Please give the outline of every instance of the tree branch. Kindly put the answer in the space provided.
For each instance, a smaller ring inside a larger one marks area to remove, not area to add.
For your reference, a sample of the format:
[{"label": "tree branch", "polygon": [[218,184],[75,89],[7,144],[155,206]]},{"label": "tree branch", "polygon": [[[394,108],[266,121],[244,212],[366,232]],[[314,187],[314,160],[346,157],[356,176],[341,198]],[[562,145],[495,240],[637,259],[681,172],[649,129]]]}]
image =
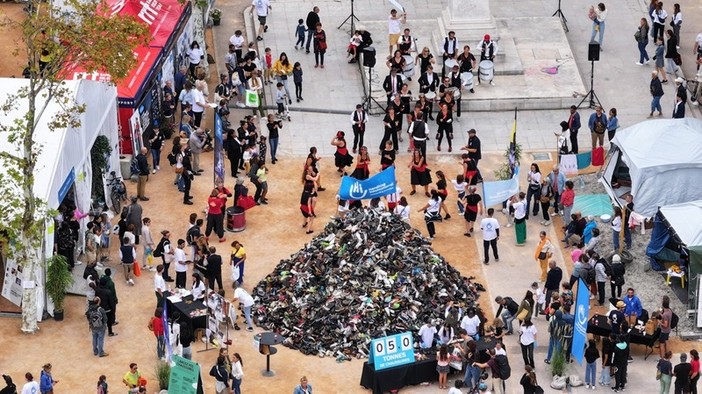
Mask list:
[{"label": "tree branch", "polygon": [[3,151],[4,152],[0,152],[0,158],[2,158],[10,161],[13,162],[18,165],[24,165],[24,161],[23,159],[19,157]]}]

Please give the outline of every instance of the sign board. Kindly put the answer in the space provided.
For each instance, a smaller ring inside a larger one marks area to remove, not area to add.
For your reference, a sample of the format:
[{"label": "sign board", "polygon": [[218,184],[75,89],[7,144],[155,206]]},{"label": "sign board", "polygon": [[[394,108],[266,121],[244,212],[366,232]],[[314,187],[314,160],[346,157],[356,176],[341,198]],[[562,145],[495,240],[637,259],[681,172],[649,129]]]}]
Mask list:
[{"label": "sign board", "polygon": [[413,342],[413,336],[411,331],[382,338],[372,340],[371,345],[371,356],[368,362],[373,364],[376,371],[408,364],[415,362]]},{"label": "sign board", "polygon": [[14,259],[6,258],[5,263],[5,272],[2,290],[2,296],[10,301],[17,306],[21,306],[22,295],[23,293],[23,266],[17,265]]},{"label": "sign board", "polygon": [[58,201],[61,203],[68,193],[76,178],[75,169],[76,168],[72,167],[69,173],[64,181],[58,191]]},{"label": "sign board", "polygon": [[173,354],[172,359],[169,383],[169,392],[181,394],[196,394],[198,389],[198,384],[200,372],[199,365],[195,362]]}]

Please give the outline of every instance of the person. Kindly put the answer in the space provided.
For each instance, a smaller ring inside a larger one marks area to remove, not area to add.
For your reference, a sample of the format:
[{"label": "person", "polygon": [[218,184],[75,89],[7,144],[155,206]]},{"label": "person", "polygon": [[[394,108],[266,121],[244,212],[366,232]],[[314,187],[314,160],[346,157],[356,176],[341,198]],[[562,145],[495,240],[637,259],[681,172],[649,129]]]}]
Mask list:
[{"label": "person", "polygon": [[162,360],[165,360],[165,332],[163,322],[163,308],[160,306],[155,309],[154,315],[149,322],[148,326],[149,330],[153,332],[156,338],[157,342],[156,353],[157,351],[157,357]]},{"label": "person", "polygon": [[[411,32],[409,28],[405,28],[402,35],[400,37],[397,45],[399,49],[403,55],[410,55],[411,53],[412,47],[414,40],[411,35]],[[411,81],[411,78],[408,79]]]},{"label": "person", "polygon": [[313,36],[316,30],[317,23],[320,23],[319,13],[320,11],[319,7],[314,6],[312,11],[309,12],[306,18],[305,23],[307,30],[307,38],[305,48],[308,55],[310,52],[310,44],[312,41]]},{"label": "person", "polygon": [[137,197],[142,201],[147,201],[150,199],[145,195],[146,184],[149,174],[149,167],[146,154],[147,154],[148,150],[146,147],[142,147],[136,157],[137,162],[138,174],[137,193]]},{"label": "person", "polygon": [[599,32],[598,42],[600,46],[600,50],[603,51],[602,47],[603,37],[605,29],[605,20],[607,15],[607,11],[604,3],[600,3],[596,6],[591,6],[591,15],[594,16],[593,21],[591,37],[590,42],[595,41],[595,37]]},{"label": "person", "polygon": [[[130,363],[129,367],[129,371],[123,376],[122,382],[131,390],[139,388],[140,384],[142,380],[140,371],[138,371],[138,367],[137,363]],[[134,391],[129,391],[132,392]]]},{"label": "person", "polygon": [[665,21],[668,15],[668,14],[663,7],[663,1],[658,1],[655,5],[654,10],[650,14],[652,21],[653,28],[652,31],[652,36],[656,39],[663,39],[663,36],[665,28]]},{"label": "person", "polygon": [[428,202],[421,208],[416,212],[424,212],[424,219],[426,224],[430,239],[434,240],[435,232],[435,227],[434,222],[438,221],[442,221],[440,213],[441,206],[442,202],[438,193],[436,189],[432,189],[429,198]]},{"label": "person", "polygon": [[99,297],[95,297],[89,305],[85,315],[88,321],[90,329],[92,333],[93,354],[100,357],[106,357],[108,354],[104,350],[104,340],[108,319],[106,311],[100,306],[101,301]]},{"label": "person", "polygon": [[677,50],[676,43],[677,39],[672,30],[668,29],[666,32],[667,39],[666,44],[666,50],[665,54],[666,64],[666,73],[677,76],[679,68],[676,62],[680,56]]},{"label": "person", "polygon": [[[108,384],[106,380],[106,376],[104,375],[100,375],[97,384],[97,394],[108,394]],[[0,394],[6,394],[1,392],[0,390]]]},{"label": "person", "polygon": [[353,157],[349,154],[347,146],[345,139],[345,133],[342,131],[338,131],[334,138],[331,141],[331,145],[336,146],[335,159],[335,166],[337,167],[337,171],[343,175],[345,175],[344,168],[351,165],[353,161]]},{"label": "person", "polygon": [[571,144],[571,154],[578,154],[578,132],[581,126],[580,115],[577,111],[577,107],[575,105],[571,105],[570,109],[570,113],[568,121],[568,129],[570,133],[569,137]]},{"label": "person", "polygon": [[618,301],[616,304],[616,309],[612,310],[608,316],[608,322],[611,326],[612,334],[619,335],[621,332],[622,323],[625,321],[625,316],[624,311],[627,305],[622,301]]},{"label": "person", "polygon": [[[220,354],[217,359],[216,364],[209,370],[209,375],[215,378],[215,388],[216,394],[229,394],[229,381],[230,373],[227,369],[227,356]],[[219,350],[227,350],[223,348]]]},{"label": "person", "polygon": [[207,202],[208,206],[207,215],[207,224],[205,234],[208,238],[209,237],[213,229],[219,238],[219,242],[225,242],[223,225],[224,215],[224,211],[226,204],[226,198],[231,197],[231,193],[226,190],[221,191],[216,188],[214,188],[211,192]]},{"label": "person", "polygon": [[[682,99],[679,95],[676,95],[675,99],[675,103],[672,115],[673,120],[674,119],[681,119],[685,117],[685,104]],[[678,79],[677,77],[676,80]]]},{"label": "person", "polygon": [[272,8],[269,0],[253,0],[252,3],[253,7],[251,13],[253,13],[255,9],[259,22],[259,26],[257,36],[258,41],[263,41],[263,33],[268,31],[268,27],[266,21],[269,12]]},{"label": "person", "polygon": [[437,363],[436,369],[439,374],[439,389],[448,389],[447,380],[448,373],[450,370],[449,361],[448,346],[446,345],[442,345],[436,355]]},{"label": "person", "polygon": [[364,136],[367,120],[368,122],[368,115],[362,104],[356,104],[356,110],[350,115],[352,127],[354,134],[354,140],[352,150],[354,154],[357,152],[357,148],[363,147],[364,143]]},{"label": "person", "polygon": [[[485,363],[475,362],[472,364],[474,367],[485,368],[490,368],[492,376],[492,380],[493,390],[496,394],[505,394],[506,390],[506,380],[503,380],[500,375],[500,369],[496,357],[495,349],[490,349],[487,353],[491,356]],[[481,392],[486,392],[487,388],[486,384],[483,388],[482,383],[478,387]],[[503,355],[499,357],[504,357],[506,361],[506,356]]]},{"label": "person", "polygon": [[204,58],[204,51],[200,47],[198,41],[193,41],[190,46],[190,48],[187,52],[189,63],[189,69],[190,75],[194,80],[196,77],[196,69]]},{"label": "person", "polygon": [[672,352],[668,350],[664,354],[662,358],[658,360],[657,367],[656,365],[657,372],[660,376],[659,380],[660,382],[660,389],[659,394],[668,394],[670,389],[672,378],[673,373],[673,369],[671,361],[672,356]]},{"label": "person", "polygon": [[26,378],[27,383],[24,384],[22,390],[22,394],[36,394],[40,392],[40,386],[34,379],[33,375],[29,372],[28,371],[25,375],[25,380]]},{"label": "person", "polygon": [[514,209],[515,229],[516,239],[516,246],[525,246],[527,233],[526,222],[527,216],[528,206],[525,200],[525,192],[520,192],[517,196],[513,196],[511,199],[512,206]]},{"label": "person", "polygon": [[462,394],[462,392],[461,390],[464,386],[464,381],[463,381],[459,379],[454,382],[454,387],[451,387],[448,392],[448,394]]},{"label": "person", "polygon": [[305,39],[305,34],[306,30],[305,21],[301,18],[299,19],[298,20],[298,24],[295,31],[295,36],[297,40],[295,44],[295,50],[298,50],[298,45],[300,49],[304,47]]},{"label": "person", "polygon": [[476,339],[479,332],[480,327],[481,323],[481,319],[477,316],[475,308],[469,308],[466,314],[462,318],[460,322],[460,328],[466,331],[466,334],[470,337]]},{"label": "person", "polygon": [[278,60],[276,60],[272,67],[272,69],[278,83],[282,83],[288,100],[288,104],[292,104],[291,96],[289,91],[288,78],[292,75],[293,67],[288,58],[285,52],[281,52]]},{"label": "person", "polygon": [[680,5],[681,4],[675,3],[674,6],[673,18],[672,19],[671,24],[673,28],[674,34],[676,38],[676,45],[678,50],[680,47],[680,30],[683,20]]},{"label": "person", "polygon": [[141,227],[141,233],[143,249],[142,260],[142,268],[147,269],[151,271],[155,271],[152,265],[153,263],[153,253],[155,246],[152,235],[150,230],[151,218],[145,217],[142,221],[143,225]]},{"label": "person", "polygon": [[449,31],[448,36],[444,38],[443,45],[443,58],[442,73],[441,72],[442,79],[445,75],[446,68],[446,63],[448,59],[455,59],[458,54],[457,52],[458,50],[459,44],[454,31]]},{"label": "person", "polygon": [[428,185],[432,183],[430,172],[425,163],[424,157],[420,151],[415,149],[412,154],[412,159],[408,166],[411,170],[411,189],[410,195],[416,194],[416,186],[419,185],[423,186],[427,197],[431,196],[428,189]]},{"label": "person", "polygon": [[395,96],[399,96],[400,92],[402,88],[402,80],[398,73],[397,69],[391,67],[390,74],[386,76],[383,82],[383,88],[386,94],[387,106],[389,107]]},{"label": "person", "polygon": [[671,325],[673,313],[670,307],[670,299],[667,295],[662,297],[662,306],[660,316],[658,320],[658,325],[660,329],[660,333],[658,341],[659,343],[659,349],[661,358],[663,358],[668,349],[667,345],[672,329]]},{"label": "person", "polygon": [[627,379],[627,370],[630,351],[629,345],[625,339],[626,335],[619,335],[611,334],[610,338],[614,341],[612,365],[615,369],[615,385],[613,389],[616,392],[624,391]]},{"label": "person", "polygon": [[464,217],[466,221],[466,231],[463,236],[471,237],[474,230],[474,223],[477,219],[477,216],[483,214],[483,208],[482,199],[480,195],[476,193],[476,186],[468,186],[468,192],[462,200],[462,204],[465,206]]},{"label": "person", "polygon": [[236,305],[240,303],[240,310],[243,306],[243,310],[247,325],[247,331],[253,331],[253,324],[251,316],[251,309],[254,304],[254,299],[246,290],[241,287],[241,283],[235,281],[233,284],[234,292],[234,297],[231,302]]},{"label": "person", "polygon": [[232,382],[232,386],[233,394],[241,394],[241,383],[244,375],[243,368],[243,362],[241,357],[239,353],[234,353],[232,360],[232,368],[231,372]]},{"label": "person", "polygon": [[635,64],[642,66],[650,62],[649,56],[646,50],[646,47],[648,43],[649,24],[646,18],[641,18],[639,27],[635,35],[635,39],[636,39],[640,56],[639,57],[639,61]]},{"label": "person", "polygon": [[642,305],[639,297],[635,295],[635,290],[631,287],[627,289],[627,295],[622,299],[626,306],[624,313],[626,317],[632,326],[632,320],[635,324],[637,318],[642,316]]},{"label": "person", "polygon": [[[494,61],[496,56],[497,52],[496,44],[492,41],[489,34],[485,34],[483,39],[478,45],[481,51],[480,61]],[[492,79],[489,81],[490,85],[495,86],[494,80]],[[480,85],[480,78],[478,78],[478,82]]]},{"label": "person", "polygon": [[496,296],[495,301],[499,306],[498,310],[495,316],[496,318],[498,317],[502,318],[504,325],[507,329],[506,335],[511,335],[513,331],[512,323],[516,316],[519,306],[511,297],[506,297]]},{"label": "person", "polygon": [[300,380],[300,385],[296,386],[293,392],[293,394],[312,394],[312,387],[311,383],[310,385],[306,376],[302,376]]},{"label": "person", "polygon": [[433,320],[427,320],[424,325],[421,326],[417,333],[420,338],[420,342],[419,344],[421,349],[428,349],[433,347],[435,338],[437,331]]},{"label": "person", "polygon": [[389,50],[389,56],[393,56],[393,50],[395,45],[399,44],[399,40],[401,33],[401,24],[406,22],[406,13],[398,14],[398,11],[396,9],[392,9],[388,18]]},{"label": "person", "polygon": [[123,241],[124,245],[120,247],[119,251],[120,259],[122,266],[123,266],[124,274],[127,285],[133,286],[134,282],[132,278],[133,266],[136,261],[136,251],[134,245],[131,244],[128,237],[124,237]]},{"label": "person", "polygon": [[207,293],[207,288],[204,282],[203,282],[201,274],[198,272],[193,272],[192,277],[191,293],[195,301],[204,301],[206,297]]},{"label": "person", "polygon": [[536,375],[534,368],[529,365],[525,365],[525,371],[520,380],[520,384],[523,388],[524,394],[533,394],[537,393],[538,388],[539,388]]},{"label": "person", "polygon": [[655,51],[653,58],[655,62],[655,69],[663,79],[660,83],[668,83],[667,76],[664,64],[665,60],[665,54],[664,56],[665,51],[664,42],[662,38],[656,38],[655,41],[656,46]]},{"label": "person", "polygon": [[445,133],[448,144],[448,152],[452,152],[453,126],[453,119],[452,114],[448,107],[446,103],[442,103],[438,114],[436,120],[438,127],[437,131],[438,139],[437,150],[441,152],[441,144],[443,140]]},{"label": "person", "polygon": [[527,175],[528,187],[526,197],[526,214],[525,219],[527,219],[528,221],[529,215],[528,213],[532,198],[534,199],[533,212],[533,216],[537,216],[539,212],[539,208],[540,204],[539,202],[541,189],[541,185],[542,175],[540,171],[539,167],[537,163],[531,163],[530,170]]},{"label": "person", "polygon": [[184,250],[185,246],[185,240],[179,239],[177,243],[177,247],[174,253],[175,266],[176,278],[175,282],[176,288],[186,288],[186,282],[187,268],[189,264],[193,264],[191,260],[186,260],[186,255]]},{"label": "person", "polygon": [[548,263],[550,259],[553,255],[554,247],[551,242],[549,237],[547,237],[546,232],[542,230],[539,235],[540,241],[535,251],[534,256],[535,260],[538,262],[541,269],[541,274],[539,280],[541,282],[545,282],[547,278],[547,271]]},{"label": "person", "polygon": [[494,208],[488,208],[487,213],[488,217],[482,219],[480,223],[480,228],[483,234],[483,240],[484,262],[485,266],[489,264],[489,248],[492,247],[494,257],[496,262],[499,262],[499,258],[497,246],[497,241],[499,240],[500,226],[497,219],[493,218],[494,212]]},{"label": "person", "polygon": [[698,351],[696,349],[692,349],[690,352],[691,361],[690,362],[691,367],[690,378],[690,390],[691,394],[697,394],[697,383],[700,377],[700,359]]},{"label": "person", "polygon": [[532,322],[530,317],[526,317],[523,321],[520,327],[520,337],[519,337],[523,360],[525,365],[531,366],[533,368],[535,367],[534,358],[534,349],[537,338],[537,331],[536,327]]},{"label": "person", "polygon": [[302,94],[303,70],[302,70],[300,62],[295,62],[294,64],[292,73],[293,77],[293,81],[295,85],[296,97],[296,102],[304,101]]},{"label": "person", "polygon": [[239,284],[243,283],[244,272],[244,268],[245,262],[247,257],[246,252],[242,244],[238,240],[234,240],[231,244],[231,266],[232,270],[239,270],[238,278],[235,282],[239,283]]},{"label": "person", "polygon": [[544,292],[549,298],[553,293],[558,291],[563,276],[563,272],[561,268],[557,266],[556,260],[550,260],[548,264],[549,267],[544,284]]},{"label": "person", "polygon": [[596,361],[600,357],[596,342],[592,337],[588,341],[584,356],[585,356],[586,364],[585,379],[586,389],[590,388],[595,389],[596,387]]},{"label": "person", "polygon": [[611,383],[611,374],[610,372],[612,364],[613,343],[609,336],[602,336],[601,367],[601,372],[599,380],[600,385],[604,386],[609,387]]},{"label": "person", "polygon": [[595,105],[595,112],[590,115],[588,122],[588,126],[590,130],[591,134],[592,144],[592,150],[594,150],[599,142],[599,147],[602,147],[604,143],[604,136],[607,129],[608,120],[606,114],[603,113],[603,108],[599,105]]},{"label": "person", "polygon": [[59,383],[59,381],[53,379],[52,372],[52,366],[49,362],[42,367],[42,371],[40,373],[40,388],[41,394],[53,394],[54,390],[53,389],[55,385]]},{"label": "person", "polygon": [[322,24],[318,22],[315,27],[316,29],[313,36],[314,41],[313,42],[315,57],[315,68],[321,67],[323,70],[324,66],[324,56],[327,48],[326,35],[325,31],[322,28]]},{"label": "person", "polygon": [[691,364],[687,362],[687,353],[680,353],[680,363],[676,365],[673,369],[673,375],[675,378],[674,386],[675,388],[675,394],[685,394],[690,392],[690,377],[692,369]]},{"label": "person", "polygon": [[618,128],[619,128],[619,124],[617,116],[617,108],[611,108],[609,112],[609,119],[607,125],[607,136],[610,143],[614,137]]},{"label": "person", "polygon": [[[597,288],[598,298],[598,305],[603,307],[605,300],[605,285],[608,279],[605,266],[606,260],[603,258],[598,258],[595,264],[595,277]],[[599,230],[595,229],[598,234]],[[592,238],[595,239],[595,237]]]}]

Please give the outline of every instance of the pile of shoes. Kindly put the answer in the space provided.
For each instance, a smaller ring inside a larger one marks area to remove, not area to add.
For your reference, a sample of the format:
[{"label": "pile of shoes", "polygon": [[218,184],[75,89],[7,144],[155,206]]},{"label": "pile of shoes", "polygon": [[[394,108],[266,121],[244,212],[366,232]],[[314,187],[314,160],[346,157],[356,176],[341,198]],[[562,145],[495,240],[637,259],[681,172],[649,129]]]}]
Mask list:
[{"label": "pile of shoes", "polygon": [[255,321],[258,326],[281,334],[286,338],[284,345],[306,354],[342,359],[367,357],[370,340],[407,331],[415,333],[428,320],[443,320],[446,304],[450,301],[465,308],[476,307],[479,291],[484,290],[483,286],[462,275],[431,249],[431,242],[395,215],[361,209],[349,213],[343,220],[338,218],[330,222],[321,233],[302,249],[279,263],[273,272],[258,284],[252,293],[256,303],[253,308]]}]

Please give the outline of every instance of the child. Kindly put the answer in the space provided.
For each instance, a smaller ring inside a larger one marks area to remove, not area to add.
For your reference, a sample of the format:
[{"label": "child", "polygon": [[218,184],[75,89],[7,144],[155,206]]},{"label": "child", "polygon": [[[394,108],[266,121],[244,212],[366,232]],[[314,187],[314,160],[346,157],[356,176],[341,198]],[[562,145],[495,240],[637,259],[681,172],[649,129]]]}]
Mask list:
[{"label": "child", "polygon": [[303,78],[302,80],[303,72],[300,63],[296,62],[293,69],[293,79],[295,86],[295,90],[296,94],[297,102],[304,101],[301,95],[302,91],[302,86]]},{"label": "child", "polygon": [[264,73],[264,84],[267,85],[271,83],[272,69],[272,53],[271,48],[267,47],[265,48],[264,63],[265,64],[263,64],[265,72]]},{"label": "child", "polygon": [[465,181],[464,176],[465,175],[459,174],[454,181],[452,179],[452,183],[457,193],[457,197],[458,199],[457,204],[459,215],[464,216],[465,208],[461,201],[465,198],[465,190],[468,185]]},{"label": "child", "polygon": [[454,384],[454,387],[449,389],[448,394],[460,394],[462,393],[461,389],[464,387],[464,383],[463,380],[457,379]]},{"label": "child", "polygon": [[346,57],[351,57],[351,60],[348,61],[348,63],[355,63],[357,55],[357,47],[361,44],[362,40],[361,31],[356,30],[354,34],[351,38],[347,50],[348,56]]},{"label": "child", "polygon": [[597,348],[596,343],[594,339],[589,339],[587,347],[585,351],[586,366],[585,377],[586,389],[590,389],[591,385],[594,390],[596,386],[596,360],[599,359],[599,352]]},{"label": "child", "polygon": [[250,170],[250,163],[253,156],[254,150],[254,148],[248,145],[243,154],[243,158],[245,170],[245,174],[248,174]]},{"label": "child", "polygon": [[545,308],[546,298],[545,294],[544,289],[539,287],[537,282],[533,282],[531,287],[535,295],[536,301],[536,314],[532,316],[535,318],[543,312]]},{"label": "child", "polygon": [[[266,197],[268,189],[267,180],[267,176],[268,170],[265,165],[266,164],[261,162],[256,174],[261,187],[262,192],[260,198],[259,202],[262,204],[267,205],[268,201]],[[265,146],[265,142],[263,145]],[[264,138],[266,137],[261,137]]]},{"label": "child", "polygon": [[283,83],[279,82],[278,82],[276,86],[277,88],[275,101],[277,105],[277,111],[278,117],[283,117],[284,115],[284,104],[286,100],[286,95],[283,87],[284,87]]},{"label": "child", "polygon": [[303,19],[299,19],[298,22],[295,33],[295,37],[297,37],[297,40],[295,44],[295,49],[298,50],[298,44],[301,49],[303,47],[305,36],[306,31],[306,27]]}]

